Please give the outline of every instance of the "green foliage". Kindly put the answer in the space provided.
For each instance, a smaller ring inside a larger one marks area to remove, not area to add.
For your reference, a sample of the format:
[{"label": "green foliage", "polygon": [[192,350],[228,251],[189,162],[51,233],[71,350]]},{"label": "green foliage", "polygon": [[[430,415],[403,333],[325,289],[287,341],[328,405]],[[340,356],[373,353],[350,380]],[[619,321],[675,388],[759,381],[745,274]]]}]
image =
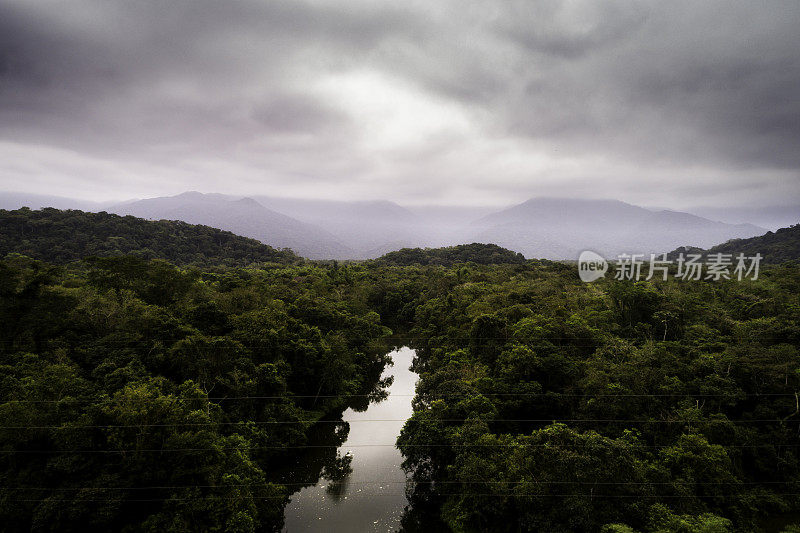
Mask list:
[{"label": "green foliage", "polygon": [[763,257],[762,264],[779,264],[785,262],[800,262],[800,223],[789,227],[779,229],[774,232],[770,231],[763,235],[745,239],[733,239],[706,250],[695,248],[680,248],[669,254],[674,258],[679,253],[697,253],[703,255],[719,253],[737,255],[741,253],[748,257],[752,257],[759,253]]},{"label": "green foliage", "polygon": [[523,255],[493,244],[472,243],[468,244],[439,248],[406,248],[388,253],[374,261],[378,264],[395,266],[430,265],[452,266],[456,264],[470,262],[483,265],[496,264],[525,264],[525,259]]},{"label": "green foliage", "polygon": [[[313,421],[346,408],[348,395],[369,393],[386,360],[382,340],[389,332],[360,300],[342,297],[355,292],[352,283],[329,278],[327,269],[314,267],[228,271],[220,275],[182,270],[168,263],[132,257],[94,258],[84,265],[58,269],[18,255],[0,263],[0,517],[5,531],[279,531],[287,498],[296,488],[282,485],[275,472],[298,458],[292,447],[305,444]],[[322,464],[313,476],[329,471]]]},{"label": "green foliage", "polygon": [[732,526],[731,521],[710,513],[704,513],[700,515],[677,515],[665,506],[661,504],[651,506],[650,513],[649,526],[648,530],[654,533],[730,533]]},{"label": "green foliage", "polygon": [[417,351],[415,369],[420,373],[414,414],[397,440],[415,484],[407,524],[443,520],[453,531],[582,531],[705,532],[756,531],[766,519],[800,510],[795,494],[800,483],[800,452],[796,446],[800,420],[796,397],[800,390],[800,306],[796,303],[800,273],[790,265],[764,269],[758,281],[691,282],[676,280],[630,283],[606,280],[584,285],[570,268],[547,262],[530,262],[523,267],[502,265],[443,271],[434,268],[384,272],[383,277],[397,276],[417,287],[409,302],[401,293],[384,293],[400,306],[415,306],[409,341]]},{"label": "green foliage", "polygon": [[12,211],[0,210],[0,258],[14,252],[37,259],[60,264],[78,261],[88,256],[111,257],[133,254],[143,259],[162,259],[180,265],[193,265],[205,267],[234,266],[246,266],[257,263],[295,264],[301,260],[289,250],[277,250],[258,241],[206,226],[189,224],[177,221],[149,221],[129,216],[122,217],[104,212],[96,213],[48,208],[33,210],[24,208]]},{"label": "green foliage", "polygon": [[[722,533],[767,530],[768,519],[782,526],[797,519],[800,482],[800,409],[800,272],[791,264],[765,267],[758,281],[580,282],[572,266],[543,261],[475,261],[492,248],[468,249],[463,254],[404,252],[391,261],[338,265],[306,263],[264,268],[187,269],[142,257],[101,257],[59,267],[14,254],[0,262],[0,517],[6,530],[255,531],[280,529],[284,504],[292,491],[279,476],[281,466],[302,458],[287,447],[309,443],[315,420],[353,405],[348,396],[373,392],[385,362],[387,325],[402,332],[417,354],[413,369],[419,374],[414,409],[397,442],[413,482],[403,523],[408,530]],[[336,492],[352,465],[333,451],[316,461],[303,457],[308,479],[326,475]],[[330,442],[339,443],[346,432],[331,428]]]},{"label": "green foliage", "polygon": [[622,524],[605,524],[601,530],[601,533],[636,533],[636,531],[626,525]]}]

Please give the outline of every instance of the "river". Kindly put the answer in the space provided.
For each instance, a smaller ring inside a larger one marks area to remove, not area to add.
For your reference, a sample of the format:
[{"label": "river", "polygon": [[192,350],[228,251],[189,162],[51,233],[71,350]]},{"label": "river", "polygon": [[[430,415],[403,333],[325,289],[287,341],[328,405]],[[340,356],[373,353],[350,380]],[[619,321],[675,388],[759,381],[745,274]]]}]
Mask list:
[{"label": "river", "polygon": [[350,425],[346,440],[337,448],[339,464],[349,463],[349,469],[343,468],[343,477],[332,480],[322,478],[314,485],[305,487],[293,495],[285,511],[285,531],[289,533],[312,531],[339,532],[393,532],[397,530],[407,501],[405,495],[406,476],[401,467],[402,455],[394,445],[405,421],[412,413],[412,402],[417,375],[409,370],[415,351],[404,347],[390,353],[394,366],[387,366],[380,378],[394,377],[387,391],[388,395],[385,399],[371,403],[361,413],[349,408],[342,414],[342,420]]}]

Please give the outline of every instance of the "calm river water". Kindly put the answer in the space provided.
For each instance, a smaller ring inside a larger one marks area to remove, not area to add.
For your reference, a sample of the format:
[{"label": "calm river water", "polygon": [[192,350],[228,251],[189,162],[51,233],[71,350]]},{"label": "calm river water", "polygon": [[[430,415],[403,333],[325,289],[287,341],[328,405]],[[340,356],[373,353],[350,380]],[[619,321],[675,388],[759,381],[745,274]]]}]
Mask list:
[{"label": "calm river water", "polygon": [[[359,412],[349,409],[343,413],[342,419],[349,424],[349,434],[338,450],[338,455],[345,464],[350,461],[351,472],[339,480],[321,479],[315,485],[306,487],[293,495],[285,511],[285,531],[290,533],[310,531],[341,532],[393,532],[397,530],[406,504],[405,489],[406,476],[401,467],[402,457],[395,443],[405,421],[412,413],[411,406],[417,375],[408,370],[415,352],[407,347],[390,353],[394,364],[384,370],[382,378],[393,377],[386,399],[370,404],[365,411]],[[387,419],[399,421],[373,421],[377,419]]]}]

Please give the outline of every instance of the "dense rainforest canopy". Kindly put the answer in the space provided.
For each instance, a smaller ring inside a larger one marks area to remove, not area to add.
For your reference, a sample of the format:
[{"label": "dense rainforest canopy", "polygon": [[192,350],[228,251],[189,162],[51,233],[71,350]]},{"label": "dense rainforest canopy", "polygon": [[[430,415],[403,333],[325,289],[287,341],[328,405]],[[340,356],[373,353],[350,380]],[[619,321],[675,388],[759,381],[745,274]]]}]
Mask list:
[{"label": "dense rainforest canopy", "polygon": [[708,249],[710,253],[743,253],[747,256],[752,256],[758,253],[765,257],[765,262],[776,264],[792,260],[797,261],[800,257],[800,223],[790,227],[782,228],[764,235],[747,239],[735,239]]},{"label": "dense rainforest canopy", "polygon": [[121,216],[104,212],[97,213],[49,208],[38,210],[24,208],[17,210],[0,210],[0,258],[11,252],[58,264],[81,260],[88,256],[117,256],[131,254],[147,259],[163,259],[178,265],[194,265],[207,267],[226,266],[246,266],[256,263],[272,262],[285,264],[298,262],[299,258],[289,250],[277,250],[258,241],[207,226],[193,225],[178,221],[149,221],[129,216]]},{"label": "dense rainforest canopy", "polygon": [[141,531],[271,531],[280,525],[287,495],[301,487],[275,483],[274,472],[291,457],[289,451],[306,443],[307,429],[322,416],[343,409],[349,395],[370,393],[385,363],[386,347],[379,341],[390,331],[379,323],[379,316],[364,304],[344,298],[347,274],[310,267],[231,271],[220,275],[176,268],[168,263],[131,257],[93,259],[85,268],[63,269],[19,256],[0,261],[0,519],[5,531]]},{"label": "dense rainforest canopy", "polygon": [[679,253],[695,253],[705,256],[709,254],[729,254],[734,255],[742,253],[748,258],[760,254],[763,258],[763,264],[779,264],[789,261],[800,262],[800,223],[790,227],[778,229],[775,233],[771,231],[763,235],[745,239],[733,239],[724,243],[714,246],[707,250],[691,247],[682,247],[670,254],[673,258]]},{"label": "dense rainforest canopy", "polygon": [[689,282],[675,279],[633,283],[608,280],[584,285],[568,266],[530,263],[524,266],[400,272],[385,302],[404,298],[391,293],[416,294],[414,305],[381,308],[383,318],[408,321],[412,345],[417,349],[416,370],[420,375],[413,417],[406,425],[398,443],[416,483],[405,529],[422,531],[433,515],[454,531],[780,531],[798,510],[800,487],[800,414],[797,397],[800,386],[800,273],[794,264],[768,268],[758,281]]},{"label": "dense rainforest canopy", "polygon": [[381,395],[380,377],[393,331],[418,352],[413,367],[420,377],[412,415],[397,442],[412,480],[403,526],[406,531],[480,531],[681,532],[789,531],[800,519],[800,271],[791,263],[763,268],[758,280],[683,281],[679,279],[580,283],[574,266],[550,262],[464,263],[397,266],[383,263],[264,265],[243,268],[184,266],[135,256],[95,257],[61,266],[10,253],[0,263],[0,518],[7,531],[278,531],[289,496],[321,475],[334,478],[341,461],[334,448],[308,466],[309,480],[286,479],[281,467],[300,458],[313,430],[330,427],[330,441],[343,443],[348,426],[317,423]]},{"label": "dense rainforest canopy", "polygon": [[485,265],[494,264],[522,264],[526,262],[523,255],[493,244],[472,243],[468,244],[439,248],[406,248],[388,253],[374,261],[382,265],[402,266],[419,265],[431,265],[452,266],[458,263],[472,262]]}]

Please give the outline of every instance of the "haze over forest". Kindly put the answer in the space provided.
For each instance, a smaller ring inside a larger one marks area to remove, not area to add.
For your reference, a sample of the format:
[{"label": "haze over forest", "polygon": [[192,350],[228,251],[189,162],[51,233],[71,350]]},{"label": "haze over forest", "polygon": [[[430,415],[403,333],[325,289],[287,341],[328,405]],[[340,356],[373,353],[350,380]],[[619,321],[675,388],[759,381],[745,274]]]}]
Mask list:
[{"label": "haze over forest", "polygon": [[[56,207],[108,212],[154,220],[177,220],[214,227],[256,239],[275,248],[290,248],[299,255],[314,259],[371,259],[400,248],[449,246],[474,242],[494,243],[533,258],[574,259],[585,249],[596,250],[610,257],[622,253],[663,253],[681,246],[705,248],[736,238],[745,238],[764,234],[768,229],[749,223],[725,223],[678,211],[651,210],[617,201],[581,200],[558,198],[536,198],[506,208],[421,206],[408,208],[389,201],[355,202],[290,199],[261,196],[247,197],[187,192],[171,197],[160,197],[106,205],[61,198],[19,194],[0,193],[0,208],[15,209],[22,207]],[[800,219],[800,211],[785,214],[786,226]]]}]

